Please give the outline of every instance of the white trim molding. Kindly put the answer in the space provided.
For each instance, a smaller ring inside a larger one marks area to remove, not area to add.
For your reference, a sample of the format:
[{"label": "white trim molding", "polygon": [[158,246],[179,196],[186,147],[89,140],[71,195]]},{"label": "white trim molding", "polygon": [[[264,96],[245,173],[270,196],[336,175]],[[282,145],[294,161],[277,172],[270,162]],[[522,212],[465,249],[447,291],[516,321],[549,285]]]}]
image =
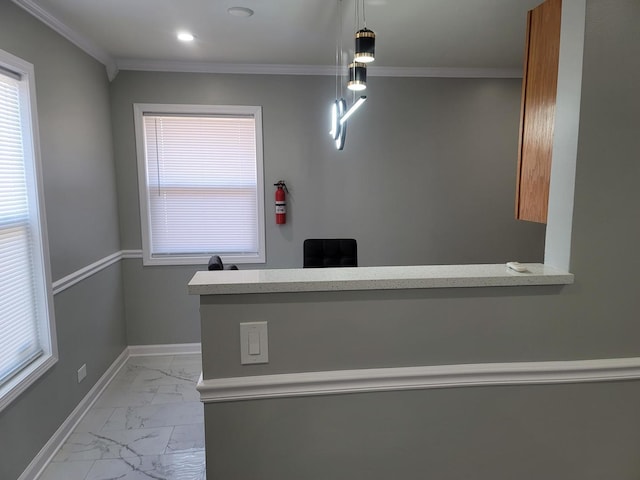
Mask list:
[{"label": "white trim molding", "polygon": [[314,65],[260,64],[236,64],[209,62],[177,61],[165,61],[119,58],[117,62],[118,70],[197,73],[232,74],[295,75],[315,75],[322,76],[327,75],[334,76],[336,70],[336,66]]},{"label": "white trim molding", "polygon": [[112,364],[85,396],[30,463],[17,480],[26,480],[38,478],[57,452],[67,439],[102,393],[124,365],[129,357],[129,352],[126,348]]},{"label": "white trim molding", "polygon": [[122,259],[122,252],[116,252],[76,271],[52,283],[54,296],[55,295],[67,289],[85,279],[107,268]]},{"label": "white trim molding", "polygon": [[395,67],[373,66],[367,68],[367,76],[374,77],[418,77],[441,78],[511,78],[518,79],[523,77],[523,68],[472,68],[450,67]]},{"label": "white trim molding", "polygon": [[[302,65],[280,64],[235,64],[208,62],[176,61],[162,61],[120,58],[116,60],[118,70],[170,72],[195,73],[230,74],[277,75],[293,75],[332,76],[336,75],[336,67],[332,65]],[[523,72],[521,68],[461,68],[439,67],[369,67],[367,73],[371,77],[428,77],[451,78],[522,78]],[[339,70],[346,75],[347,71],[346,67]]]},{"label": "white trim molding", "polygon": [[176,344],[142,345],[137,345],[129,346],[128,351],[130,356],[148,356],[171,355],[201,354],[201,343],[188,343],[186,344]]},{"label": "white trim molding", "polygon": [[640,358],[626,358],[568,361],[471,364],[390,368],[311,372],[269,375],[199,380],[197,388],[202,402],[206,403],[273,398],[377,392],[463,387],[577,383],[614,381],[640,379]]},{"label": "white trim molding", "polygon": [[[238,74],[291,75],[321,75],[331,76],[335,75],[336,67],[331,65],[250,64],[235,64],[208,62],[178,61],[160,61],[130,58],[114,58],[108,52],[84,35],[74,30],[33,0],[11,0],[17,5],[45,24],[105,66],[109,80],[113,81],[120,70],[199,73]],[[460,68],[438,67],[369,67],[368,76],[397,77],[431,77],[454,78],[522,78],[522,68]]]},{"label": "white trim molding", "polygon": [[104,391],[124,366],[130,357],[145,355],[175,355],[200,353],[200,343],[196,344],[155,345],[141,346],[131,346],[124,349],[66,419],[30,463],[17,480],[29,480],[38,479],[55,455]]},{"label": "white trim molding", "polygon": [[85,279],[96,274],[123,259],[136,258],[142,258],[142,250],[123,250],[114,253],[103,258],[64,277],[52,283],[53,295],[58,294]]},{"label": "white trim molding", "polygon": [[[74,30],[33,0],[11,0],[17,5],[45,24],[105,66],[109,80],[113,81],[120,70],[199,73],[238,74],[291,75],[335,75],[336,67],[332,65],[251,64],[236,64],[209,62],[177,61],[162,61],[128,58],[114,58],[108,52],[84,35]],[[431,77],[454,78],[522,78],[522,68],[464,68],[442,67],[369,67],[368,76],[397,77]]]},{"label": "white trim molding", "polygon": [[0,413],[51,368],[58,362],[58,356],[56,352],[56,355],[49,355],[43,356],[36,360],[30,365],[14,377],[1,388],[2,395],[0,397]]},{"label": "white trim molding", "polygon": [[143,253],[141,249],[137,250],[122,250],[121,252],[123,260],[124,259],[142,259],[143,257]]},{"label": "white trim molding", "polygon": [[565,2],[562,8],[559,60],[552,155],[553,161],[551,167],[548,200],[548,212],[545,243],[544,262],[559,268],[569,268],[570,264],[572,237],[572,229],[579,134],[584,43],[585,34],[586,0],[575,0],[571,2]]},{"label": "white trim molding", "polygon": [[77,32],[61,21],[51,13],[32,0],[11,0],[17,5],[49,27],[105,66],[109,80],[113,80],[116,76],[118,72],[115,60],[107,52],[85,36]]}]

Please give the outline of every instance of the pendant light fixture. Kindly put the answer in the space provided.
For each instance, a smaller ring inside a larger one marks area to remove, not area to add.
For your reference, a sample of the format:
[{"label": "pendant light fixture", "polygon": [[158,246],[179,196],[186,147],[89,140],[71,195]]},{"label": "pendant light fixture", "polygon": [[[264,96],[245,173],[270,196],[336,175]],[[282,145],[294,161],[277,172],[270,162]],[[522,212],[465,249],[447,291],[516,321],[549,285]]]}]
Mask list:
[{"label": "pendant light fixture", "polygon": [[353,63],[349,64],[348,68],[349,78],[347,86],[348,89],[354,91],[361,91],[366,89],[367,74],[366,65],[367,64],[354,61]]},{"label": "pendant light fixture", "polygon": [[355,41],[355,52],[354,57],[355,61],[363,63],[372,63],[375,59],[375,33],[364,26],[364,28],[356,32]]},{"label": "pendant light fixture", "polygon": [[367,97],[365,96],[361,96],[358,100],[354,102],[350,108],[344,112],[344,114],[340,117],[339,122],[340,125],[344,125],[349,117],[365,102]]},{"label": "pendant light fixture", "polygon": [[[354,61],[348,66],[349,76],[347,87],[354,92],[352,107],[347,108],[347,104],[345,100],[342,96],[343,83],[341,79],[342,59],[342,0],[337,0],[338,15],[338,28],[339,34],[336,41],[336,69],[335,73],[336,91],[336,98],[331,107],[331,128],[329,132],[338,150],[343,150],[346,138],[347,121],[362,105],[366,100],[366,96],[361,96],[356,100],[354,91],[366,89],[366,64]],[[356,0],[356,27],[359,23],[358,8],[358,0]]]},{"label": "pendant light fixture", "polygon": [[361,13],[364,24],[364,28],[357,31],[355,35],[355,48],[354,61],[348,66],[349,77],[347,87],[353,91],[361,91],[366,89],[367,85],[367,68],[366,63],[372,62],[375,58],[375,34],[370,30],[366,28],[366,18],[364,8],[364,0],[355,0],[354,5],[355,5],[354,18],[356,30],[360,27]]},{"label": "pendant light fixture", "polygon": [[367,28],[365,6],[365,0],[356,0],[356,28],[359,28],[360,24],[360,17],[357,10],[358,3],[361,1],[362,5],[361,10],[362,12],[363,28],[358,30],[355,35],[355,48],[354,61],[361,63],[372,63],[375,59],[375,33]]}]

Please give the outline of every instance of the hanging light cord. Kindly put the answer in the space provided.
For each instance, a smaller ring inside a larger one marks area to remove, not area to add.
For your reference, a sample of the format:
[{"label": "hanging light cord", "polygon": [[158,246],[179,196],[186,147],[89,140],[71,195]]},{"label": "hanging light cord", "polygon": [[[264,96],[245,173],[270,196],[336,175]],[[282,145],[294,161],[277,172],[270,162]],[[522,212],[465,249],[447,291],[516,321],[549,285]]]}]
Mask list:
[{"label": "hanging light cord", "polygon": [[343,74],[339,71],[342,69],[343,57],[343,43],[342,36],[343,38],[342,19],[342,11],[343,13],[342,4],[343,0],[339,0],[339,13],[338,17],[339,27],[339,64],[335,75],[340,77],[340,98],[343,98],[343,83],[341,78]]},{"label": "hanging light cord", "polygon": [[365,0],[362,0],[362,11],[363,23],[365,30],[367,27],[366,17],[365,4]]},{"label": "hanging light cord", "polygon": [[[338,97],[338,82],[339,60],[339,56],[340,34],[336,39],[335,65],[335,78],[336,100]],[[337,8],[338,12],[337,16],[338,20],[338,30],[341,34],[341,18],[340,20],[341,14],[341,0],[337,0]]]},{"label": "hanging light cord", "polygon": [[[356,33],[359,29],[360,25],[360,0],[355,0],[354,3],[354,13],[355,29]],[[355,91],[352,90],[352,105],[355,101],[356,96]],[[353,72],[354,78],[350,76],[349,80],[355,80],[355,74],[356,70],[357,69],[353,68]],[[355,58],[354,60],[353,59],[354,63],[356,62]]]}]

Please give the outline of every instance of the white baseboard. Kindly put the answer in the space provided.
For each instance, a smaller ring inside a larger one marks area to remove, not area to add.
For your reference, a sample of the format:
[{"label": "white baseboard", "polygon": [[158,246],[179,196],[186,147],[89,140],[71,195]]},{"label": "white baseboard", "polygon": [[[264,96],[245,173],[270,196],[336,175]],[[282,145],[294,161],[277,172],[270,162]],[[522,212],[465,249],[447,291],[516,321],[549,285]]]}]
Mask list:
[{"label": "white baseboard", "polygon": [[203,403],[208,403],[257,399],[392,391],[463,387],[510,385],[549,384],[598,382],[640,379],[640,358],[627,358],[568,361],[471,364],[329,371],[227,378],[200,380],[197,387]]},{"label": "white baseboard", "polygon": [[80,402],[54,434],[22,473],[18,480],[36,480],[42,473],[54,456],[109,384],[124,365],[129,357],[134,356],[199,354],[201,350],[199,342],[190,344],[154,345],[131,346],[126,348],[112,364]]},{"label": "white baseboard", "polygon": [[128,347],[129,355],[132,356],[146,356],[169,355],[194,354],[201,354],[201,343],[189,343],[187,344],[171,344],[149,345],[136,345]]},{"label": "white baseboard", "polygon": [[33,480],[37,479],[63,444],[102,393],[124,365],[129,356],[128,349],[125,349],[112,364],[85,396],[40,451],[27,467],[17,480]]}]

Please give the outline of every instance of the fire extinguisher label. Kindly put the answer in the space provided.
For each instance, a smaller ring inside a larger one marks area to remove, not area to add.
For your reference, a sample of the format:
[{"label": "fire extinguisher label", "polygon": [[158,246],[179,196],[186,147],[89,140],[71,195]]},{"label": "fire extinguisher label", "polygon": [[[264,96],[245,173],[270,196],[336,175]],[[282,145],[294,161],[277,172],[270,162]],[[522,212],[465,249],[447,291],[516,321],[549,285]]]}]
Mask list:
[{"label": "fire extinguisher label", "polygon": [[276,202],[275,207],[275,213],[278,214],[285,214],[286,212],[286,202]]}]

